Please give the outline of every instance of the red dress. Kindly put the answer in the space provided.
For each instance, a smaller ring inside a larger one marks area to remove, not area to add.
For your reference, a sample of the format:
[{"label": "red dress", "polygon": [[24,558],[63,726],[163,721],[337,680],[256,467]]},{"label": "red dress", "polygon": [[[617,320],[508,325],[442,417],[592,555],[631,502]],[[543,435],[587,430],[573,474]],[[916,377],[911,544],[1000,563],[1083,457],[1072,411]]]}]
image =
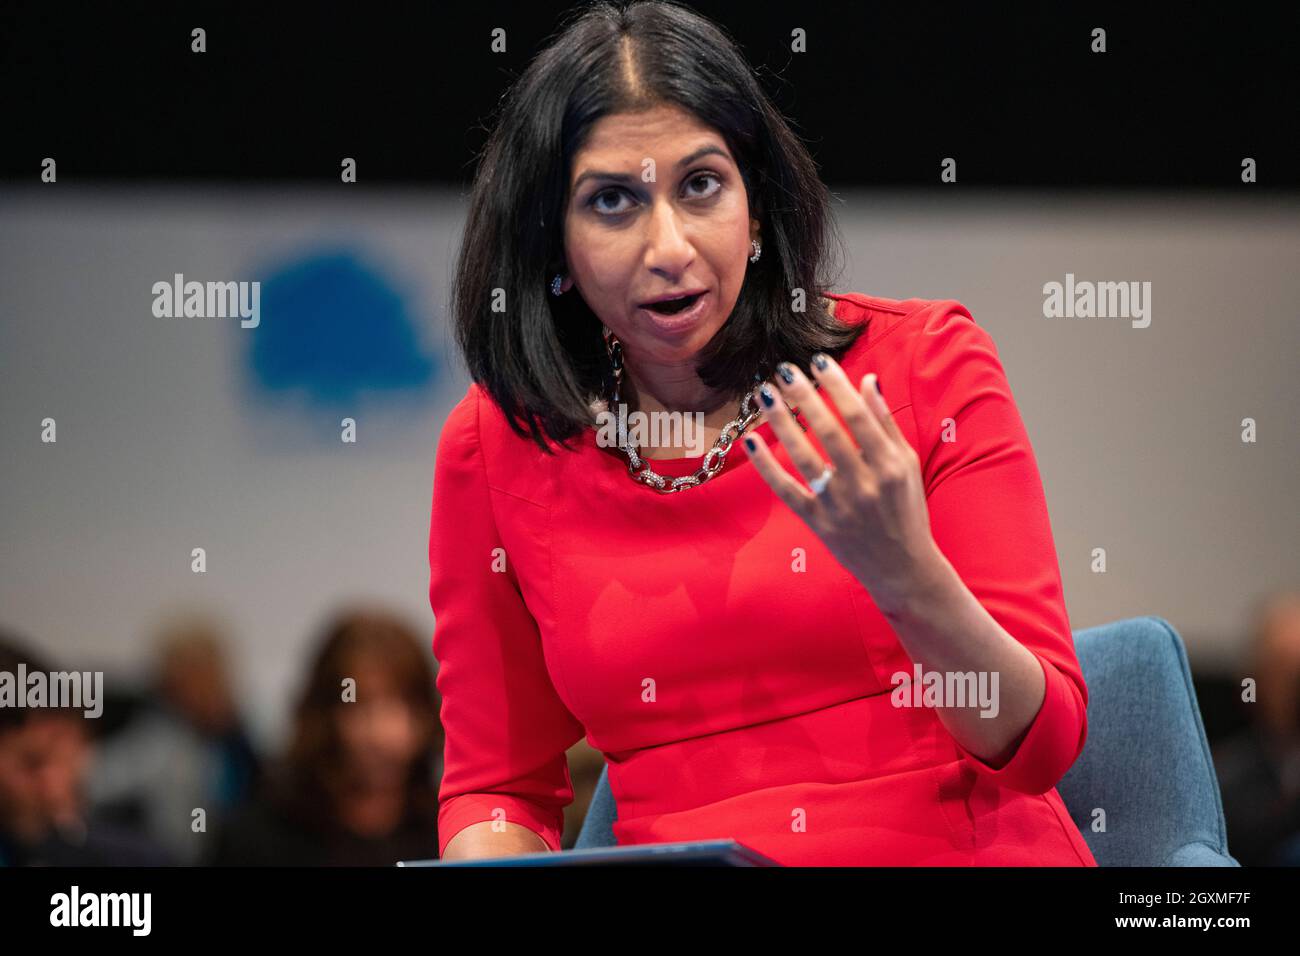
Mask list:
[{"label": "red dress", "polygon": [[[992,339],[956,300],[894,300],[849,293],[832,295],[840,320],[869,325],[841,362],[854,381],[875,370],[892,414],[920,457],[934,540],[997,623],[1037,655],[1047,680],[1045,701],[1011,760],[996,769],[960,747],[930,707],[893,707],[891,676],[914,666],[869,594],[770,489],[737,445],[719,474],[702,486],[665,496],[632,481],[620,451],[600,446],[591,427],[574,450],[548,457],[531,441],[513,433],[485,391],[475,384],[452,411],[438,442],[430,541],[433,644],[446,738],[439,818],[439,852],[469,824],[497,819],[523,824],[559,850],[564,808],[573,798],[565,751],[584,736],[606,759],[618,813],[614,836],[622,844],[732,837],[785,865],[1097,865],[1054,787],[1085,745],[1087,690],[1075,655],[1045,499],[1034,456]],[[657,460],[660,474],[688,475],[700,459]],[[784,448],[764,423],[754,431],[796,475]]]}]

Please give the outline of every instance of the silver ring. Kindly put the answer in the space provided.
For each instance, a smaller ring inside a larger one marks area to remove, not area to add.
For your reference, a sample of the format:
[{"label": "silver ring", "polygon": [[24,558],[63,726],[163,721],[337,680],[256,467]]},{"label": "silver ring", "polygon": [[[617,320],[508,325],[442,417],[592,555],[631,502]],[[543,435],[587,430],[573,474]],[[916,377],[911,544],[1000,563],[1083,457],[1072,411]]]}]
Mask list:
[{"label": "silver ring", "polygon": [[830,465],[826,465],[820,475],[809,482],[809,487],[816,496],[822,494],[834,473],[834,469]]}]

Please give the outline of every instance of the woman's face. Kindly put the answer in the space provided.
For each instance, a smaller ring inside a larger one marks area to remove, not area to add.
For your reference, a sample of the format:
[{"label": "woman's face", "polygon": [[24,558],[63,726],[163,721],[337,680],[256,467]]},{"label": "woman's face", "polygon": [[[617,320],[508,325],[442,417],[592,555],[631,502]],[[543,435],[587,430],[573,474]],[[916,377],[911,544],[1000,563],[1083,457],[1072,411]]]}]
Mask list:
[{"label": "woman's face", "polygon": [[[589,307],[620,340],[632,361],[680,363],[694,356],[722,327],[737,301],[751,253],[750,238],[759,238],[758,221],[750,218],[748,196],[738,169],[721,135],[679,107],[661,106],[645,112],[611,114],[596,122],[583,148],[573,158],[565,216],[564,241],[567,272],[565,290],[574,284]],[[671,293],[704,292],[703,300],[674,319],[643,308],[643,304]]]},{"label": "woman's face", "polygon": [[404,780],[412,763],[427,743],[427,729],[397,688],[388,670],[381,663],[358,661],[347,670],[356,681],[356,701],[340,703],[337,708],[338,729],[345,762],[357,776],[372,785],[394,785]]}]

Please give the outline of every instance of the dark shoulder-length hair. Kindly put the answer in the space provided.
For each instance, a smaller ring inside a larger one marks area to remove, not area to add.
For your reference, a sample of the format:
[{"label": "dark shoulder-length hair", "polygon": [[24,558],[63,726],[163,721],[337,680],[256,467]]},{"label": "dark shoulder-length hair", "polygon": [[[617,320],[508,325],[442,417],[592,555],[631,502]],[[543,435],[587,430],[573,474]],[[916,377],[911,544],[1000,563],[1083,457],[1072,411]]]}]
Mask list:
[{"label": "dark shoulder-length hair", "polygon": [[[548,438],[563,445],[594,423],[593,402],[608,394],[610,372],[599,320],[577,293],[552,297],[547,284],[563,267],[563,225],[572,160],[596,122],[606,115],[675,104],[719,132],[735,159],[748,192],[751,215],[760,221],[764,255],[749,267],[732,314],[699,356],[698,375],[707,386],[738,396],[753,387],[756,372],[767,379],[783,359],[805,368],[818,350],[839,358],[866,327],[838,322],[820,303],[830,281],[824,271],[829,240],[839,241],[826,188],[809,153],[760,86],[736,45],[721,28],[692,10],[672,2],[596,3],[577,9],[504,96],[477,168],[452,291],[452,309],[457,341],[472,379],[487,391],[514,430],[549,453]],[[803,292],[801,311],[794,311],[796,289]]]}]

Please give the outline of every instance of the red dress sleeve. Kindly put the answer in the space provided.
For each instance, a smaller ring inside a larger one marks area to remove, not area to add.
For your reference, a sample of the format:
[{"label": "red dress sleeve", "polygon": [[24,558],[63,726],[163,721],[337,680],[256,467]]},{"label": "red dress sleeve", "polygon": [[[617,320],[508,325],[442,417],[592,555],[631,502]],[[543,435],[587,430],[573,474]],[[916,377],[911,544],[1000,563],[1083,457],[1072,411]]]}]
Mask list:
[{"label": "red dress sleeve", "polygon": [[564,809],[574,798],[565,751],[585,734],[582,726],[557,696],[544,661],[537,624],[524,603],[515,569],[496,526],[479,431],[481,394],[473,385],[445,423],[437,446],[429,545],[431,606],[436,618],[432,649],[439,666],[436,680],[445,735],[443,774],[439,793],[438,838],[440,856],[457,832],[474,823],[497,820],[517,823],[537,833],[553,851],[561,848]]},{"label": "red dress sleeve", "polygon": [[1044,701],[1010,759],[996,769],[954,741],[960,755],[976,771],[1006,787],[1035,795],[1052,789],[1083,750],[1087,729],[1087,690],[1075,652],[1043,487],[1030,442],[992,339],[959,302],[937,301],[919,334],[911,366],[911,393],[931,526],[936,543],[979,602],[1006,631],[1036,655],[1046,679]]}]

